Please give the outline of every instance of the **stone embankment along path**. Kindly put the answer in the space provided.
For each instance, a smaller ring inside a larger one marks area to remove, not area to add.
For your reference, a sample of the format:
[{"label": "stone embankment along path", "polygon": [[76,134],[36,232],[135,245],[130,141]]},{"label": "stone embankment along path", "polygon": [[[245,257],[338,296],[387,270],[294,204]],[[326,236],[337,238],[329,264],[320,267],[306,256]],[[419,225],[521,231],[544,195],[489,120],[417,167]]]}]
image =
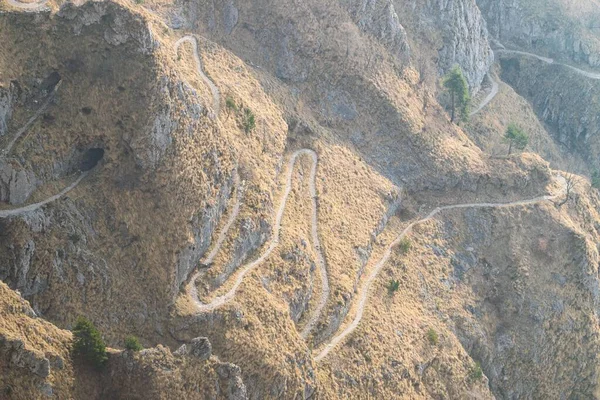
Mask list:
[{"label": "stone embankment along path", "polygon": [[282,218],[287,205],[287,201],[291,192],[294,167],[299,157],[304,156],[310,156],[312,163],[309,185],[310,194],[312,199],[312,208],[311,219],[312,223],[311,234],[314,248],[317,253],[319,270],[322,283],[321,294],[317,307],[312,311],[307,323],[302,332],[302,336],[306,337],[310,332],[318,320],[327,302],[329,295],[329,284],[326,266],[317,230],[317,206],[316,183],[316,170],[318,163],[318,159],[317,155],[314,151],[307,149],[301,149],[292,154],[288,164],[287,178],[284,190],[273,228],[273,233],[269,245],[259,258],[242,267],[235,280],[231,288],[223,295],[216,297],[209,303],[202,303],[194,290],[190,290],[189,292],[199,312],[210,312],[226,304],[234,298],[237,290],[243,281],[246,275],[266,260],[279,244]]},{"label": "stone embankment along path", "polygon": [[387,248],[383,256],[377,263],[368,277],[365,281],[360,292],[358,306],[355,317],[350,324],[340,333],[331,339],[329,343],[325,345],[315,357],[315,361],[319,362],[324,358],[339,344],[356,329],[362,319],[367,302],[370,289],[380,272],[391,256],[393,250],[411,230],[414,226],[423,223],[432,219],[438,214],[446,210],[473,208],[504,208],[520,206],[526,206],[556,199],[566,194],[566,182],[562,176],[556,178],[562,185],[561,191],[557,194],[538,197],[532,199],[505,203],[473,203],[445,206],[436,208],[432,211],[424,218],[413,222],[407,226]]},{"label": "stone embankment along path", "polygon": [[560,63],[556,62],[554,59],[540,56],[535,54],[530,53],[521,51],[504,49],[500,49],[496,51],[503,54],[513,54],[531,57],[535,58],[548,64],[554,64],[563,66],[568,68],[585,77],[596,80],[600,80],[600,73],[597,73],[583,70],[575,67],[568,64]]},{"label": "stone embankment along path", "polygon": [[43,201],[26,206],[14,209],[6,210],[0,210],[0,218],[6,218],[16,216],[35,211],[48,204],[57,200],[61,198],[76,187],[87,175],[89,171],[87,171],[80,174],[79,176],[71,185],[64,189],[59,193],[44,200]]},{"label": "stone embankment along path", "polygon": [[209,88],[212,94],[213,100],[213,107],[214,117],[218,118],[220,114],[220,93],[217,87],[208,76],[204,73],[201,62],[198,49],[198,42],[195,36],[188,35],[181,38],[175,44],[175,51],[177,52],[179,48],[182,44],[186,42],[192,44],[193,55],[197,70],[202,79]]},{"label": "stone embankment along path", "polygon": [[475,115],[485,108],[496,96],[499,92],[499,85],[496,79],[489,73],[488,76],[492,83],[492,87],[490,92],[483,100],[477,108],[470,113],[470,117]]},{"label": "stone embankment along path", "polygon": [[20,9],[23,10],[31,12],[37,11],[42,9],[45,7],[48,0],[44,0],[37,2],[27,3],[16,0],[6,0],[9,5]]}]

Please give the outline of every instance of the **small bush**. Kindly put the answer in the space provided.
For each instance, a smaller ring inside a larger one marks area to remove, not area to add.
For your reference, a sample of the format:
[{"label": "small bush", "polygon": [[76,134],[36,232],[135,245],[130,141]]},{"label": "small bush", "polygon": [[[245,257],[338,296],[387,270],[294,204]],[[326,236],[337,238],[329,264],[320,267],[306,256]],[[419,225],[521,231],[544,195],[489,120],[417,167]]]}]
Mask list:
[{"label": "small bush", "polygon": [[73,244],[77,244],[80,240],[81,242],[81,235],[75,232],[76,233],[72,233],[69,235],[69,239]]},{"label": "small bush", "polygon": [[231,110],[235,111],[237,110],[237,106],[234,99],[230,96],[227,96],[226,101],[226,106],[227,110]]},{"label": "small bush", "polygon": [[143,347],[136,336],[130,335],[125,340],[125,348],[128,350],[136,352],[139,351],[143,349]]},{"label": "small bush", "polygon": [[407,238],[403,238],[399,244],[399,247],[402,254],[407,254],[410,250],[412,246],[412,245],[409,239]]},{"label": "small bush", "polygon": [[390,280],[389,284],[388,285],[388,294],[391,295],[392,295],[399,290],[399,288],[400,282],[397,280]]},{"label": "small bush", "polygon": [[146,0],[135,0],[135,3],[138,4],[144,4],[144,1]]},{"label": "small bush", "polygon": [[247,133],[251,132],[255,127],[256,126],[255,121],[255,117],[253,113],[250,109],[246,108],[244,110],[243,123],[244,131]]},{"label": "small bush", "polygon": [[469,378],[474,381],[482,379],[483,375],[483,372],[481,366],[479,362],[476,362],[471,368],[469,374]]},{"label": "small bush", "polygon": [[102,339],[100,333],[95,327],[91,321],[83,317],[79,317],[73,330],[74,339],[73,350],[75,355],[82,357],[92,364],[95,367],[99,369],[103,367],[108,358],[105,344]]},{"label": "small bush", "polygon": [[432,328],[430,328],[427,333],[427,338],[432,345],[437,345],[439,342],[439,337],[437,332]]}]

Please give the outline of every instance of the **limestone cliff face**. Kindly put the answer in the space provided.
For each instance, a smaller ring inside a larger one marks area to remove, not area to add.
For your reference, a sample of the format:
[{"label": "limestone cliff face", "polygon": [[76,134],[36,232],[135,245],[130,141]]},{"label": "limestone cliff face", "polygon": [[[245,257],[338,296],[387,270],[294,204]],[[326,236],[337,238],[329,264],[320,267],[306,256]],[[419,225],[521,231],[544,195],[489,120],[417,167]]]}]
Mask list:
[{"label": "limestone cliff face", "polygon": [[346,0],[341,2],[346,8],[359,28],[366,32],[371,34],[388,47],[392,53],[401,60],[407,61],[410,56],[410,49],[406,32],[401,23],[392,0]]},{"label": "limestone cliff face", "polygon": [[494,38],[507,46],[511,45],[554,57],[562,58],[594,67],[600,66],[600,39],[598,35],[597,21],[600,16],[600,12],[593,1],[584,0],[571,3],[559,0],[544,2],[537,0],[476,0],[487,22],[490,32]]},{"label": "limestone cliff face", "polygon": [[[443,75],[457,63],[462,69],[473,92],[477,91],[493,62],[493,55],[488,40],[488,33],[486,24],[474,0],[431,0],[416,2],[401,0],[394,0],[401,24],[408,30],[408,37],[421,54],[420,58],[425,58],[434,48],[436,54],[429,55],[436,58],[435,64],[439,75]],[[423,60],[412,60],[420,64]]]}]

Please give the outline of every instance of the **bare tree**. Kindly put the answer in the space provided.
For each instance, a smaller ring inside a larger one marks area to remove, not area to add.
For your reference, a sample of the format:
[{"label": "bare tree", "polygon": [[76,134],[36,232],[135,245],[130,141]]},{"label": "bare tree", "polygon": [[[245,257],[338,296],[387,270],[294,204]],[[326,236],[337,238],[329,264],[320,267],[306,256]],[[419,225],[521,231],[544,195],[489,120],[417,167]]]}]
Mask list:
[{"label": "bare tree", "polygon": [[570,173],[565,173],[564,172],[563,177],[565,180],[565,197],[563,201],[558,205],[559,207],[564,205],[565,204],[570,200],[576,187],[578,183],[578,179],[577,175]]}]

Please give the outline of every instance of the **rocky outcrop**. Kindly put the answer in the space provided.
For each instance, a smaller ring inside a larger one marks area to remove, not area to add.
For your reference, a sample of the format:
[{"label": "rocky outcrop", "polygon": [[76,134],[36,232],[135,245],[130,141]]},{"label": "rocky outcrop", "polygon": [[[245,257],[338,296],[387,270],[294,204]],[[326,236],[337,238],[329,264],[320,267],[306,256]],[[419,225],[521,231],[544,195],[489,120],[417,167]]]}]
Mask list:
[{"label": "rocky outcrop", "polygon": [[11,88],[0,87],[0,137],[6,135],[8,128],[8,123],[11,117],[12,113],[12,106],[13,101]]},{"label": "rocky outcrop", "polygon": [[345,0],[341,2],[347,9],[355,22],[361,30],[372,35],[388,48],[392,54],[401,60],[407,61],[410,56],[410,48],[406,32],[400,21],[392,0]]},{"label": "rocky outcrop", "polygon": [[443,41],[444,45],[439,51],[440,61],[439,66],[444,73],[448,71],[456,64],[460,65],[471,88],[477,91],[493,62],[494,56],[489,44],[486,24],[474,0],[430,0],[425,2],[424,14],[424,20],[433,17],[437,19],[436,26],[442,30]]},{"label": "rocky outcrop", "polygon": [[162,105],[162,107],[148,124],[145,134],[138,135],[126,138],[134,153],[138,165],[145,169],[155,169],[172,143],[174,132],[179,128],[183,128],[190,136],[199,130],[199,121],[206,109],[201,106],[202,102],[198,97],[197,92],[184,82],[174,82],[165,77],[161,77],[159,89],[156,94],[156,102]]},{"label": "rocky outcrop", "polygon": [[212,351],[212,346],[208,339],[204,337],[193,338],[189,344],[183,344],[179,349],[174,352],[175,355],[180,356],[190,355],[199,359],[202,361],[207,359],[211,357]]},{"label": "rocky outcrop", "polygon": [[217,276],[212,284],[213,287],[220,287],[242,263],[258,248],[270,237],[272,227],[270,223],[265,220],[242,219],[239,224],[240,227],[238,236],[235,240],[234,246],[229,260],[225,266],[223,272]]},{"label": "rocky outcrop", "polygon": [[9,204],[17,205],[25,203],[27,200],[35,190],[38,184],[38,181],[35,175],[32,171],[21,168],[15,168],[12,163],[0,158],[0,201],[11,203]]},{"label": "rocky outcrop", "polygon": [[[201,258],[207,251],[211,244],[211,240],[222,216],[232,191],[233,180],[229,178],[221,188],[217,202],[214,206],[204,208],[201,213],[192,217],[190,224],[194,233],[193,241],[181,251],[178,257],[176,276],[176,280],[173,293],[177,294],[182,284],[186,282],[192,272],[199,265]],[[217,182],[222,177],[217,177]],[[214,161],[219,161],[216,157]]]},{"label": "rocky outcrop", "polygon": [[248,398],[246,390],[241,375],[241,371],[239,367],[230,363],[222,363],[217,368],[217,373],[220,379],[225,382],[225,388],[222,389],[227,399],[232,400],[244,400]]},{"label": "rocky outcrop", "polygon": [[16,367],[25,369],[41,378],[47,378],[50,374],[50,361],[42,355],[38,354],[31,350],[26,349],[23,341],[18,339],[10,339],[0,334],[0,357],[9,359],[11,364]]},{"label": "rocky outcrop", "polygon": [[185,344],[172,354],[168,347],[160,345],[136,353],[124,352],[113,355],[109,363],[110,368],[107,374],[105,385],[101,398],[113,398],[117,399],[134,398],[142,398],[152,400],[163,399],[168,392],[168,398],[215,398],[231,400],[246,400],[248,397],[239,367],[233,364],[219,361],[219,359],[211,355],[211,346],[206,338],[195,338],[190,344]]},{"label": "rocky outcrop", "polygon": [[130,42],[134,42],[136,50],[144,54],[150,54],[158,47],[158,43],[155,38],[146,20],[141,16],[127,11],[121,6],[112,2],[86,2],[82,6],[78,6],[73,3],[65,3],[57,15],[71,21],[72,30],[75,35],[81,34],[83,27],[98,24],[102,26],[104,40],[108,43],[115,46],[121,45]]}]

